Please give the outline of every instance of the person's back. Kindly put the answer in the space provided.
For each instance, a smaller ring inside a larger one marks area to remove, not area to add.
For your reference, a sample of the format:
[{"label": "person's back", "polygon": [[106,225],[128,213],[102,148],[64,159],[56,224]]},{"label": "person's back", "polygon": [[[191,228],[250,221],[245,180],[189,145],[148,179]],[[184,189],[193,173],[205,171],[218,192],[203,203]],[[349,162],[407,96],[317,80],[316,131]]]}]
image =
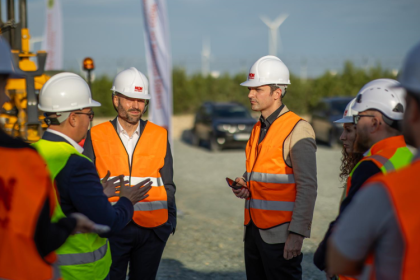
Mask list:
[{"label": "person's back", "polygon": [[50,209],[54,209],[55,199],[49,175],[45,168],[45,164],[35,150],[22,141],[10,137],[0,130],[0,158],[2,159],[0,177],[0,279],[59,279],[52,264],[57,259],[53,252],[45,258],[41,258],[34,240],[36,229],[36,222],[46,200],[49,199]]}]

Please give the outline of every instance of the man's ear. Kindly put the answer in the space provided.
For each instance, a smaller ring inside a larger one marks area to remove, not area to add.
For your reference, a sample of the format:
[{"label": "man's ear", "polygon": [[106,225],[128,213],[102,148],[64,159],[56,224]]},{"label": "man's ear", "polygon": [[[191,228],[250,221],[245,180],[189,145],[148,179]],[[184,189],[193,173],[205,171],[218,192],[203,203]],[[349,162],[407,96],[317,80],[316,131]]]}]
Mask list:
[{"label": "man's ear", "polygon": [[113,95],[113,101],[114,107],[118,107],[119,103],[119,99],[117,95],[115,95],[117,94]]},{"label": "man's ear", "polygon": [[75,113],[76,112],[71,112],[68,118],[67,119],[70,125],[70,126],[75,127],[77,123],[77,117]]},{"label": "man's ear", "polygon": [[372,123],[371,128],[371,132],[375,132],[379,130],[381,125],[386,125],[381,116],[375,115],[375,117],[370,119],[372,120]]},{"label": "man's ear", "polygon": [[281,100],[282,90],[279,88],[277,88],[273,93],[275,101],[276,100]]}]

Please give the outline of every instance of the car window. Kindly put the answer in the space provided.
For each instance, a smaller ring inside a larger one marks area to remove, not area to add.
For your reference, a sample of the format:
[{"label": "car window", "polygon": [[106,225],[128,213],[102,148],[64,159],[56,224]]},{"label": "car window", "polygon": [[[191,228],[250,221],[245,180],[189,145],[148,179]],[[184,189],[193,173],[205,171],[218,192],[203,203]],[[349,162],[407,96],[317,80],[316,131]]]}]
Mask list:
[{"label": "car window", "polygon": [[343,114],[347,105],[350,101],[351,100],[339,100],[341,101],[336,101],[332,102],[331,107],[331,114],[334,115],[339,115]]},{"label": "car window", "polygon": [[217,118],[251,118],[251,116],[247,109],[243,107],[239,106],[220,106],[215,108],[214,112],[214,116]]}]

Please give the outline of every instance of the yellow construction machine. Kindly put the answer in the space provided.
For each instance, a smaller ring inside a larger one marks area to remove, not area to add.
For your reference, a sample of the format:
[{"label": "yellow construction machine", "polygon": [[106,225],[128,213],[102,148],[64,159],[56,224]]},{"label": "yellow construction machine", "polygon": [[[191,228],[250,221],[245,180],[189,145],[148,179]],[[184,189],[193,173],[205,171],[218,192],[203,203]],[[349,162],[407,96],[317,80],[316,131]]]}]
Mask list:
[{"label": "yellow construction machine", "polygon": [[[5,21],[0,20],[0,33],[10,44],[15,63],[27,76],[21,79],[9,79],[6,89],[6,91],[11,101],[5,103],[0,113],[0,124],[5,131],[12,136],[21,138],[28,142],[34,142],[40,139],[47,126],[43,121],[44,117],[38,109],[38,95],[41,88],[49,78],[44,72],[47,55],[46,51],[39,51],[35,54],[30,51],[30,35],[27,22],[27,5],[26,0],[19,0],[19,22],[16,21],[15,12],[15,0],[6,0],[7,20]],[[2,6],[0,1],[0,16]],[[36,64],[33,58],[36,58]]]}]

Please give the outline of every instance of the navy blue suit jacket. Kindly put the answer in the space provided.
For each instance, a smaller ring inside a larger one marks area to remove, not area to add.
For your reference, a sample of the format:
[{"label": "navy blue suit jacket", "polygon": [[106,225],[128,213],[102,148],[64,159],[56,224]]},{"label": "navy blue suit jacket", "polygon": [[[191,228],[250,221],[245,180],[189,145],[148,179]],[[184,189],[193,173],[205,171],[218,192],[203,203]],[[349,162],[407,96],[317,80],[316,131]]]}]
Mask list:
[{"label": "navy blue suit jacket", "polygon": [[[164,161],[164,166],[161,168],[160,173],[163,183],[167,193],[168,207],[168,221],[160,227],[153,228],[154,232],[159,236],[159,238],[166,242],[170,234],[175,231],[176,225],[176,218],[177,212],[176,208],[175,197],[176,187],[173,181],[173,162],[170,144],[168,140],[166,155]],[[95,163],[96,156],[92,144],[90,131],[89,129],[84,146],[84,154],[88,157]],[[140,119],[140,139],[146,125],[148,122]],[[117,118],[111,121],[117,134]]]},{"label": "navy blue suit jacket", "polygon": [[[108,236],[113,233],[121,230],[131,221],[134,211],[133,205],[130,200],[124,197],[119,200],[113,207],[103,192],[103,188],[95,167],[92,162],[85,158],[77,155],[71,155],[66,165],[55,178],[56,185],[59,195],[61,208],[64,214],[68,215],[75,212],[82,213],[95,223],[111,226],[111,231],[103,236]],[[49,132],[45,132],[42,139],[57,142],[63,142],[72,145],[61,136]]]}]

